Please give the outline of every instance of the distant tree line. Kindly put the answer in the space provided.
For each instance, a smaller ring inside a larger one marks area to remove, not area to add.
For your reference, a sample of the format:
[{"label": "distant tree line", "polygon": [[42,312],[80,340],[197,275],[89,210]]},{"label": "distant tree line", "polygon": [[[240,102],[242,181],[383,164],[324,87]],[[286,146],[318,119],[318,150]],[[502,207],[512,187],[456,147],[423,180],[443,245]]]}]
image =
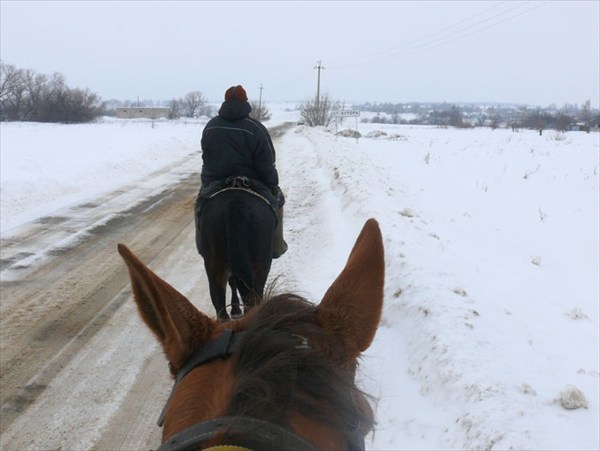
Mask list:
[{"label": "distant tree line", "polygon": [[526,111],[512,124],[524,128],[540,130],[548,129],[552,129],[560,131],[566,131],[571,124],[581,124],[582,128],[588,131],[592,125],[592,121],[595,119],[597,124],[598,118],[598,114],[593,112],[590,105],[590,101],[588,99],[579,110],[570,110],[566,107],[560,110],[552,112],[547,111],[538,108]]},{"label": "distant tree line", "polygon": [[[572,123],[580,123],[583,129],[597,127],[599,120],[599,110],[592,110],[589,99],[582,106],[567,104],[560,108],[553,106],[542,108],[504,104],[483,105],[477,104],[422,103],[418,102],[402,103],[367,103],[352,105],[352,108],[378,113],[369,121],[376,123],[413,124],[460,127],[480,126],[536,129],[541,131],[545,129],[567,130]],[[18,68],[0,61],[0,121],[28,121],[70,123],[90,122],[102,115],[115,115],[119,107],[151,106],[155,103],[151,100],[139,102],[111,100],[103,103],[99,96],[88,89],[70,88],[66,83],[65,77],[60,72],[49,76]],[[214,107],[209,105],[203,93],[197,90],[166,102],[170,109],[169,118],[214,116]],[[304,101],[299,106],[302,121],[308,126],[327,126],[333,121],[332,110],[342,108],[341,104],[325,95]],[[252,108],[251,117],[263,121],[270,120],[271,114],[265,105],[250,102]]]},{"label": "distant tree line", "polygon": [[[162,105],[166,105],[170,109],[168,118],[171,119],[200,117],[203,116],[212,117],[215,113],[214,106],[209,104],[204,94],[200,90],[188,92],[185,96],[164,102],[157,102]],[[126,107],[150,107],[156,103],[152,100],[133,101],[129,100],[125,101],[119,101],[114,99],[104,103],[104,115],[112,116],[116,115],[117,108]],[[250,116],[261,121],[266,121],[271,118],[271,114],[267,107],[262,103],[259,108],[258,102],[250,101],[251,111]]]},{"label": "distant tree line", "polygon": [[169,119],[176,119],[182,117],[187,117],[189,118],[203,116],[212,116],[212,107],[208,105],[206,98],[202,92],[197,90],[188,93],[181,98],[177,99],[175,98],[168,102],[168,105],[170,109]]},{"label": "distant tree line", "polygon": [[91,122],[102,113],[101,97],[87,89],[71,88],[67,86],[65,78],[61,73],[55,73],[50,77],[43,74],[38,74],[29,69],[19,69],[14,66],[0,62],[0,121],[25,121],[71,123]]},{"label": "distant tree line", "polygon": [[183,117],[197,117],[205,115],[208,116],[212,115],[213,108],[208,104],[204,94],[199,90],[188,92],[185,96],[166,101],[155,101],[151,99],[135,100],[122,100],[112,99],[103,103],[103,114],[107,116],[116,116],[118,108],[129,108],[144,107],[148,108],[158,106],[170,108],[168,119],[177,119]]},{"label": "distant tree line", "polygon": [[[192,91],[180,99],[174,99],[169,102],[169,106],[171,110],[169,118],[174,119],[181,117],[192,117],[207,116],[209,117],[214,115],[214,110],[213,106],[209,105],[204,95],[201,91]],[[271,113],[263,103],[259,106],[258,102],[250,101],[251,111],[250,116],[261,121],[268,121],[271,117]]]},{"label": "distant tree line", "polygon": [[[487,126],[491,128],[505,127],[514,129],[523,128],[539,130],[550,129],[566,132],[571,124],[581,124],[583,129],[589,129],[599,121],[599,111],[591,109],[591,104],[589,100],[580,106],[567,104],[561,108],[554,106],[546,108],[535,108],[502,104],[492,105],[474,104],[460,105],[444,103],[418,103],[394,104],[388,103],[378,104],[366,103],[352,106],[363,111],[369,111],[378,113],[372,118],[362,120],[377,123],[408,124],[463,127]],[[408,112],[410,118],[406,118]]]}]

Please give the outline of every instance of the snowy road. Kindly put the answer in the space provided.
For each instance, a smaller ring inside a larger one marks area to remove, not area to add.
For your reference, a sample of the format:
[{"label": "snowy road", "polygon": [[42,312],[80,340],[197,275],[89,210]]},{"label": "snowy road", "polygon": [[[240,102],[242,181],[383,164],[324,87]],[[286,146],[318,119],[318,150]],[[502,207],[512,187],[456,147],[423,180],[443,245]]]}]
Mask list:
[{"label": "snowy road", "polygon": [[[100,449],[147,449],[158,442],[160,430],[153,424],[170,384],[165,362],[152,337],[139,321],[130,297],[128,276],[116,250],[117,241],[126,243],[157,270],[176,282],[195,299],[203,299],[204,287],[202,277],[179,279],[168,270],[177,262],[202,271],[201,263],[193,245],[193,218],[191,213],[198,183],[191,160],[188,172],[180,170],[179,182],[170,186],[160,184],[160,174],[152,174],[147,189],[142,185],[134,189],[126,187],[108,196],[49,217],[3,245],[4,271],[12,276],[13,281],[2,280],[3,320],[1,336],[3,366],[2,385],[2,449],[88,449],[94,444]],[[165,167],[165,182],[177,178]],[[16,276],[27,272],[25,279]],[[29,271],[28,263],[37,268]]]},{"label": "snowy road", "polygon": [[197,152],[154,173],[134,186],[125,186],[105,196],[55,212],[21,229],[20,233],[2,241],[2,325],[0,338],[3,374],[1,380],[1,442],[3,450],[44,449],[84,450],[134,450],[155,448],[160,442],[161,429],[155,425],[171,386],[166,361],[154,338],[140,320],[131,297],[128,273],[116,250],[117,242],[125,243],[154,270],[194,301],[198,307],[212,315],[202,261],[196,252],[194,240],[193,205],[199,185],[201,154]]}]

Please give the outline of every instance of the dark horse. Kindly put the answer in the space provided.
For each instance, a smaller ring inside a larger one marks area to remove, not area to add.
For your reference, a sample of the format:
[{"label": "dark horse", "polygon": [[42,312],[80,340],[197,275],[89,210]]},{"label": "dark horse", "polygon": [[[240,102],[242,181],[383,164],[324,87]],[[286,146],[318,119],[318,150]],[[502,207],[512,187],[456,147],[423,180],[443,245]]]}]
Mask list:
[{"label": "dark horse", "polygon": [[178,291],[152,272],[123,245],[118,248],[129,269],[135,300],[142,318],[163,346],[175,384],[159,420],[159,425],[164,425],[161,451],[209,449],[264,450],[364,450],[364,438],[374,425],[374,416],[366,396],[356,387],[354,379],[358,356],[372,343],[381,316],[384,284],[384,256],[382,239],[377,222],[372,219],[366,223],[353,248],[345,267],[317,305],[291,294],[280,295],[263,301],[242,318],[226,323],[214,320],[198,310]]},{"label": "dark horse", "polygon": [[232,316],[240,316],[239,302],[236,291],[240,293],[246,311],[253,307],[262,297],[271,266],[273,247],[273,237],[276,225],[276,214],[269,199],[247,186],[248,180],[240,177],[241,181],[233,180],[218,190],[197,200],[196,213],[196,242],[199,253],[203,258],[209,285],[211,299],[219,319],[228,321],[229,317],[226,307],[226,290],[228,281],[232,290]]}]

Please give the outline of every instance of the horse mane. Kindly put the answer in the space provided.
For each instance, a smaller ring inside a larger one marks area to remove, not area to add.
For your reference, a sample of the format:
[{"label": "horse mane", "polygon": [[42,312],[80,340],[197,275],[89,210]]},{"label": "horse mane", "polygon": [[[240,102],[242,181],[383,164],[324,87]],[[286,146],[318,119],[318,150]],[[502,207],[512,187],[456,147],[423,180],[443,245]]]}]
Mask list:
[{"label": "horse mane", "polygon": [[366,396],[354,383],[355,363],[351,367],[339,365],[346,353],[342,343],[334,339],[323,330],[315,316],[316,306],[301,297],[291,294],[282,294],[267,299],[250,315],[247,332],[242,339],[233,363],[235,376],[232,401],[226,415],[238,415],[263,419],[285,427],[290,427],[291,414],[299,414],[305,417],[325,424],[342,436],[352,449],[354,444],[361,443],[374,425],[373,413]]}]

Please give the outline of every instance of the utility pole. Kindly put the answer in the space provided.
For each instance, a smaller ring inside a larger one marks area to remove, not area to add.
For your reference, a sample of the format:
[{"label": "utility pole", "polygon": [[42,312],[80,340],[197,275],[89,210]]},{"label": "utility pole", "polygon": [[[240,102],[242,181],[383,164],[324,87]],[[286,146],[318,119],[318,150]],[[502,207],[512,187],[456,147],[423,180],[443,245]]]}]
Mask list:
[{"label": "utility pole", "polygon": [[260,122],[261,116],[261,108],[262,94],[263,86],[261,82],[259,89],[260,91],[259,98],[258,111],[257,116],[257,120],[259,120]]},{"label": "utility pole", "polygon": [[320,101],[320,72],[325,69],[321,64],[321,60],[319,60],[314,68],[318,70],[317,88],[316,101],[316,107],[318,108]]}]

